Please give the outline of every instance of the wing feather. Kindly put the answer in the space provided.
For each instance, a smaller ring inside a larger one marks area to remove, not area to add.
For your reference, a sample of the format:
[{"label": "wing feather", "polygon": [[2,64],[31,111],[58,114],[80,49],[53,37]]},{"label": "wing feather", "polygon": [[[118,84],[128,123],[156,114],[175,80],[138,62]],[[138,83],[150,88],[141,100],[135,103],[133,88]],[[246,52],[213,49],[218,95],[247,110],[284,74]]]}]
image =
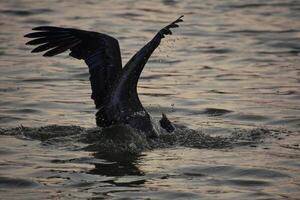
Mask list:
[{"label": "wing feather", "polygon": [[82,42],[78,40],[75,42],[73,41],[67,42],[62,45],[60,45],[48,51],[44,54],[42,55],[48,57],[54,56],[63,52],[64,52],[69,49],[81,43]]},{"label": "wing feather", "polygon": [[69,55],[78,59],[83,59],[89,68],[90,74],[90,78],[92,89],[92,96],[97,108],[102,106],[112,87],[113,83],[118,75],[122,70],[122,66],[120,48],[117,40],[114,38],[105,34],[94,32],[70,28],[64,28],[52,26],[40,26],[32,29],[34,32],[25,35],[24,37],[30,38],[31,40],[25,44],[30,45],[37,45],[37,47],[32,50],[32,53],[45,52],[43,56],[49,57],[54,56],[69,50],[71,51]]},{"label": "wing feather", "polygon": [[32,50],[32,53],[35,53],[45,51],[49,49],[61,46],[63,46],[67,45],[71,43],[76,43],[77,46],[77,42],[80,41],[80,40],[72,38],[64,40],[59,40],[51,42],[45,43],[39,46]]},{"label": "wing feather", "polygon": [[46,32],[35,32],[24,35],[24,37],[31,38],[49,37],[54,36],[52,35],[59,36],[69,35],[68,32],[56,31],[48,31]]},{"label": "wing feather", "polygon": [[26,43],[26,45],[37,45],[45,43],[60,41],[65,40],[72,39],[76,39],[76,37],[68,35],[63,35],[65,36],[58,35],[60,36],[45,37],[34,39]]}]

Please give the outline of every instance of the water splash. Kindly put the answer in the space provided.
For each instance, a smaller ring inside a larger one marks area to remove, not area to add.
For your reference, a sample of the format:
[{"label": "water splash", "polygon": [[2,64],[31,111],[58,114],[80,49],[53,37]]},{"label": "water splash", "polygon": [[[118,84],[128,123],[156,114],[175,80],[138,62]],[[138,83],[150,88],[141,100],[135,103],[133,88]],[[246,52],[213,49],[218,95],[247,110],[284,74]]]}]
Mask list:
[{"label": "water splash", "polygon": [[181,125],[175,125],[177,130],[173,133],[163,132],[158,138],[152,139],[147,138],[144,134],[130,127],[123,125],[117,125],[106,128],[84,128],[77,126],[63,126],[53,125],[49,126],[34,128],[20,126],[15,128],[5,129],[0,129],[0,135],[13,135],[20,137],[39,140],[48,145],[55,145],[61,148],[67,148],[75,150],[81,149],[83,150],[96,152],[102,154],[112,155],[116,154],[137,155],[143,152],[159,148],[184,147],[213,149],[228,148],[233,148],[234,146],[247,145],[254,145],[262,143],[268,139],[277,139],[285,136],[288,132],[284,130],[273,130],[265,128],[245,129],[236,129],[228,137],[212,136],[201,130],[193,130]]}]

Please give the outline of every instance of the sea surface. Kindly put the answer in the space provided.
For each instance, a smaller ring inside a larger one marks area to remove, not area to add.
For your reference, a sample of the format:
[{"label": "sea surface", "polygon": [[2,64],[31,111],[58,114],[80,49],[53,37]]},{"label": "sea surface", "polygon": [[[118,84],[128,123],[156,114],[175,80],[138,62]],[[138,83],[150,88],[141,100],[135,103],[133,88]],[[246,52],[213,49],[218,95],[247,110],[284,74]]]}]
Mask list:
[{"label": "sea surface", "polygon": [[[29,0],[0,0],[0,199],[188,199],[285,199],[294,200],[300,198],[300,0],[208,0],[158,0],[148,1],[126,0],[49,0],[45,1]],[[97,132],[94,116],[96,111],[91,96],[88,69],[84,62],[68,57],[67,53],[49,59],[29,52],[34,48],[24,45],[28,40],[23,36],[36,26],[51,25],[76,28],[106,33],[119,40],[123,64],[163,27],[183,14],[184,20],[171,36],[166,37],[147,63],[139,82],[138,90],[141,101],[152,116],[158,119],[164,111],[172,121],[179,125],[181,137],[171,144],[149,148],[138,155],[112,156],[88,147],[93,141],[83,141],[85,137]]]}]

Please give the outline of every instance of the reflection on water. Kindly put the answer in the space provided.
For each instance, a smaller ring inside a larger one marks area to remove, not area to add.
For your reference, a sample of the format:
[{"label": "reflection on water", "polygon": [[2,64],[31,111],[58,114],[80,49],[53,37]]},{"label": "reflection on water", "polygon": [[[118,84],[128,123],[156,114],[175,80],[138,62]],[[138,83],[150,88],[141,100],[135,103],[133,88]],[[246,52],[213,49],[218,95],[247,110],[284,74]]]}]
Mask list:
[{"label": "reflection on water", "polygon": [[[88,172],[91,174],[94,174],[106,176],[125,176],[129,175],[142,176],[144,175],[144,173],[140,171],[136,164],[139,157],[139,156],[122,155],[118,155],[113,157],[111,155],[109,156],[99,154],[95,153],[97,154],[94,154],[95,158],[102,159],[104,159],[109,162],[103,163],[95,163],[95,168]],[[144,183],[143,181],[141,184]]]},{"label": "reflection on water", "polygon": [[95,127],[94,115],[95,110],[90,97],[91,92],[87,68],[83,62],[69,58],[66,54],[51,58],[43,58],[39,55],[30,54],[30,49],[24,45],[27,40],[22,36],[29,32],[32,27],[42,25],[60,25],[102,32],[113,35],[119,40],[124,63],[163,26],[180,15],[185,14],[185,21],[172,37],[166,38],[151,58],[146,66],[139,83],[139,94],[144,105],[155,118],[166,112],[170,119],[178,124],[201,130],[208,134],[219,136],[227,135],[240,129],[263,127],[268,130],[284,128],[293,132],[279,136],[271,142],[259,142],[261,138],[257,139],[256,143],[221,149],[206,149],[202,140],[196,147],[205,149],[192,149],[175,146],[171,148],[154,150],[136,158],[114,158],[81,150],[84,145],[65,133],[64,129],[48,129],[44,131],[66,137],[62,140],[47,140],[48,135],[35,137],[36,140],[11,136],[1,136],[0,144],[0,195],[7,199],[42,199],[46,197],[54,199],[120,198],[143,199],[243,199],[294,199],[299,197],[299,130],[300,122],[299,91],[300,15],[300,2],[295,0],[277,0],[261,1],[255,0],[205,1],[191,0],[183,1],[171,0],[137,1],[133,0],[117,1],[99,1],[93,0],[77,1],[63,1],[9,0],[0,2],[0,22],[1,26],[0,39],[0,127],[16,127],[21,124],[30,127],[37,127],[51,124],[68,125],[73,134],[81,134],[82,127]]}]

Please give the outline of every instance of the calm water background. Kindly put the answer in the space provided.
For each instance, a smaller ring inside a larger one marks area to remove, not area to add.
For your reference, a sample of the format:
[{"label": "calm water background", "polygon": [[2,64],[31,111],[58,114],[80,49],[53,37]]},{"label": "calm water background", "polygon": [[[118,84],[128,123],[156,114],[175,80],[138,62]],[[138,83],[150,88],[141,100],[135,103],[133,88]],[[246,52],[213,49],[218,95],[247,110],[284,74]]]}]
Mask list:
[{"label": "calm water background", "polygon": [[[38,127],[52,124],[63,125],[77,125],[83,127],[95,127],[94,106],[91,97],[88,69],[83,62],[70,58],[65,54],[52,58],[44,58],[39,55],[30,54],[31,47],[25,46],[26,40],[23,35],[30,32],[31,28],[40,25],[53,25],[73,27],[101,32],[110,34],[119,40],[123,58],[123,64],[161,28],[184,13],[185,22],[174,32],[174,36],[166,38],[155,52],[146,66],[139,83],[139,91],[140,97],[147,110],[154,116],[159,117],[161,112],[166,112],[171,120],[194,129],[203,129],[207,134],[220,135],[229,135],[233,129],[264,127],[268,129],[285,129],[291,132],[289,137],[253,148],[248,146],[230,149],[198,149],[178,148],[157,150],[146,153],[130,162],[120,163],[101,158],[71,146],[67,148],[59,143],[50,145],[33,140],[26,140],[14,137],[0,136],[0,194],[5,199],[75,198],[192,199],[298,199],[300,194],[299,132],[300,128],[300,1],[296,0],[233,0],[223,1],[213,0],[207,1],[189,0],[183,1],[167,0],[145,1],[113,1],[79,0],[69,1],[1,0],[0,5],[0,128],[16,127],[21,124],[28,127]],[[286,148],[287,144],[294,148]]]}]

